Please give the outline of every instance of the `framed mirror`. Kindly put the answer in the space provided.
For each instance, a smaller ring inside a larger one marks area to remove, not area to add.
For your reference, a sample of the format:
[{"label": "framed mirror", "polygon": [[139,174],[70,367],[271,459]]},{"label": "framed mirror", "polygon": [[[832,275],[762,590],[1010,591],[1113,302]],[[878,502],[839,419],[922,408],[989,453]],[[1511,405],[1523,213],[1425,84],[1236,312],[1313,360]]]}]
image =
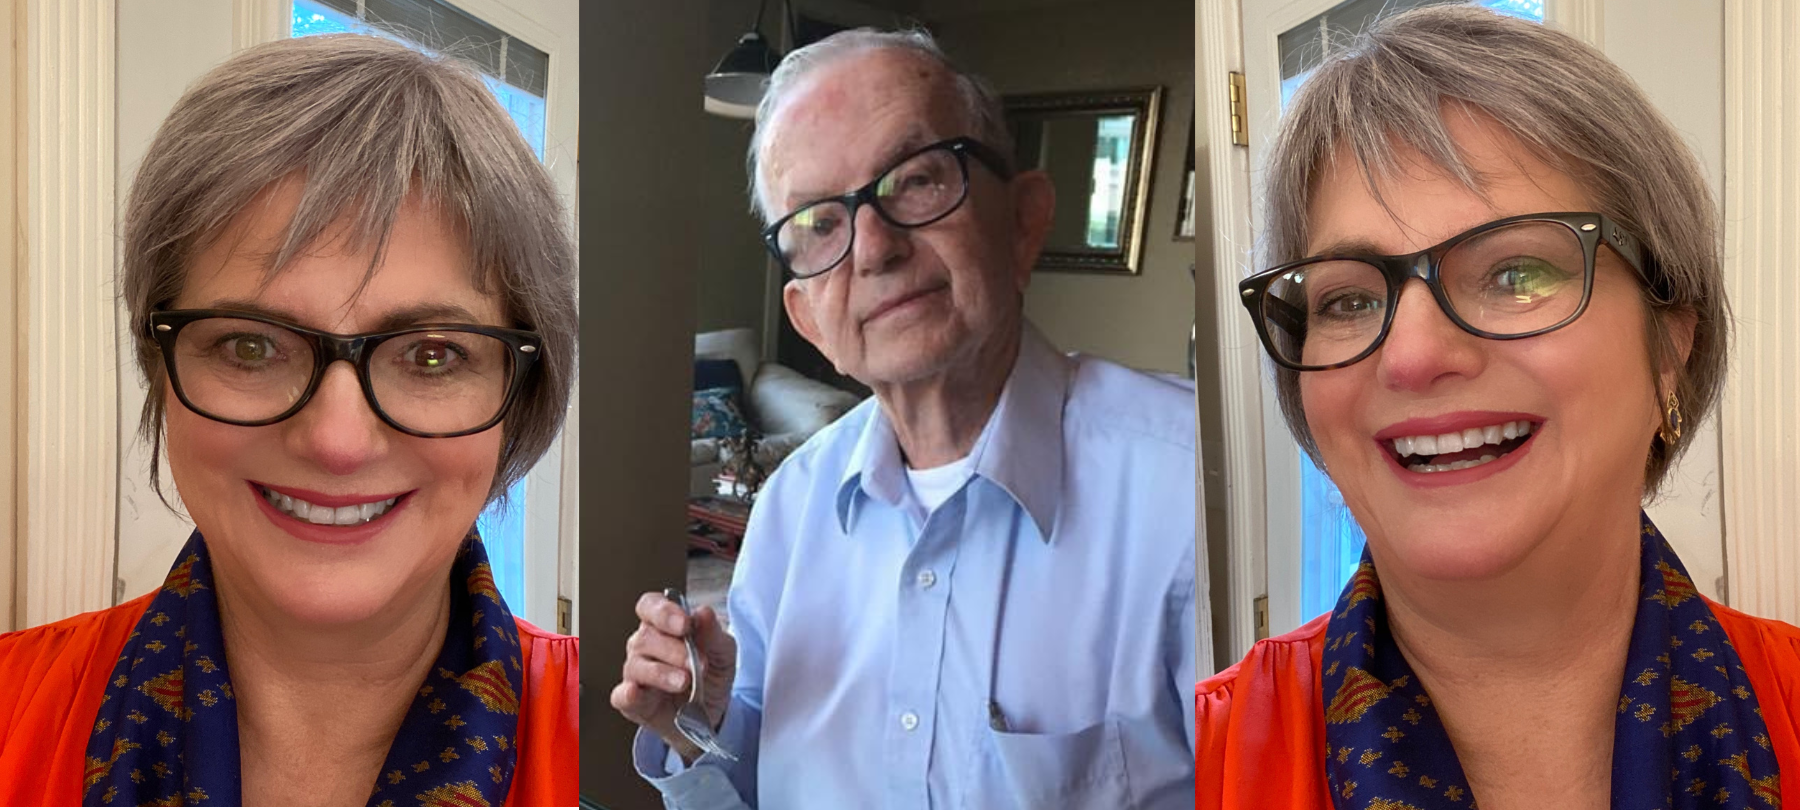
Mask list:
[{"label": "framed mirror", "polygon": [[1056,214],[1051,231],[1037,269],[1128,274],[1139,272],[1148,195],[1161,99],[1161,87],[1141,89],[1006,96],[1004,102],[1008,124],[1016,139],[1016,164],[1022,169],[1038,168],[1049,172],[1057,192]]}]

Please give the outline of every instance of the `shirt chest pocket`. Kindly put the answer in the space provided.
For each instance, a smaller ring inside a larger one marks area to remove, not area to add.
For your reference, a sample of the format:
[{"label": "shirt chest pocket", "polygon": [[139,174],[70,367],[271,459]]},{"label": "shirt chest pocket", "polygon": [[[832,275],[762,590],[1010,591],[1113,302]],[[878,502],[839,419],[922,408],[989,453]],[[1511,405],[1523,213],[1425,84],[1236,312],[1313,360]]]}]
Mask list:
[{"label": "shirt chest pocket", "polygon": [[1005,732],[990,729],[983,732],[979,742],[980,761],[977,778],[962,806],[968,810],[1116,810],[1135,806],[1127,778],[1120,724],[1112,719],[1071,733],[1039,734]]}]

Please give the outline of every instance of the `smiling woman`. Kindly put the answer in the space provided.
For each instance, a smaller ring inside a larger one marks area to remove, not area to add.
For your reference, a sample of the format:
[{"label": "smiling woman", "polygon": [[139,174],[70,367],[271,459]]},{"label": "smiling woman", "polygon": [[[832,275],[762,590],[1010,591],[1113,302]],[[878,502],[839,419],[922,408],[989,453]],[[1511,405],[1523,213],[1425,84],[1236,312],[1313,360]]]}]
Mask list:
[{"label": "smiling woman", "polygon": [[1711,408],[1724,375],[1727,325],[1715,211],[1693,155],[1630,79],[1596,50],[1554,30],[1468,6],[1447,5],[1391,16],[1321,67],[1295,96],[1268,164],[1266,268],[1241,282],[1240,295],[1276,368],[1276,385],[1291,432],[1337,486],[1369,541],[1360,565],[1331,611],[1288,635],[1259,642],[1242,662],[1197,686],[1197,808],[1430,808],[1779,807],[1780,784],[1800,775],[1800,628],[1744,615],[1702,597],[1643,508]]},{"label": "smiling woman", "polygon": [[204,77],[173,108],[140,167],[126,211],[122,280],[140,367],[151,385],[142,424],[197,527],[160,590],[114,608],[0,638],[0,804],[576,804],[578,642],[515,619],[496,590],[475,519],[548,449],[564,414],[574,367],[574,257],[561,205],[540,163],[472,70],[378,38],[348,35],[279,41],[243,52]]}]

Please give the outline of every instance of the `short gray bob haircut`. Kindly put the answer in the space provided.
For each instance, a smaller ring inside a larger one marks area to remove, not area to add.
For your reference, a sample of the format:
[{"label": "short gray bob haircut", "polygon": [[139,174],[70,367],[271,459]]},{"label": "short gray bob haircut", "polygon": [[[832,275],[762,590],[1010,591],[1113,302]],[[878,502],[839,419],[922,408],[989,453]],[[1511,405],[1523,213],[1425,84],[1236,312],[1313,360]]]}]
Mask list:
[{"label": "short gray bob haircut", "polygon": [[1014,140],[1006,123],[1003,103],[998,95],[984,79],[961,70],[939,46],[930,33],[921,29],[883,31],[871,28],[859,28],[836,33],[793,51],[784,58],[772,75],[756,112],[755,127],[748,150],[747,163],[753,212],[759,215],[765,224],[771,223],[783,213],[772,209],[758,166],[765,128],[801,81],[821,68],[848,58],[880,50],[893,50],[917,54],[944,68],[953,78],[971,129],[968,134],[1010,160],[1014,152]]},{"label": "short gray bob haircut", "polygon": [[541,360],[504,420],[501,454],[488,498],[499,497],[546,452],[564,420],[576,363],[576,259],[564,206],[546,171],[476,72],[457,61],[425,54],[381,37],[345,34],[279,40],[242,51],[207,73],[177,101],[138,168],[125,211],[120,287],[130,314],[138,364],[150,388],[139,428],[153,446],[151,478],[161,496],[157,473],[163,431],[166,378],[160,351],[148,331],[148,315],[180,296],[190,264],[259,193],[281,180],[304,174],[302,199],[268,271],[270,279],[322,238],[336,238],[342,224],[352,245],[372,247],[378,263],[403,202],[415,191],[466,230],[471,250],[469,271],[476,291],[500,297],[507,326],[534,330],[542,336]]},{"label": "short gray bob haircut", "polygon": [[[1670,314],[1689,312],[1697,319],[1691,351],[1672,392],[1656,392],[1659,412],[1669,393],[1676,395],[1687,428],[1672,445],[1653,438],[1645,475],[1646,498],[1653,497],[1668,470],[1717,402],[1726,367],[1729,319],[1721,266],[1719,228],[1714,202],[1694,155],[1631,78],[1593,47],[1551,28],[1468,5],[1437,5],[1405,12],[1381,20],[1327,60],[1303,85],[1287,110],[1268,162],[1261,267],[1302,258],[1308,242],[1308,212],[1317,183],[1340,146],[1353,155],[1363,176],[1370,180],[1400,171],[1395,146],[1411,147],[1464,186],[1479,192],[1483,181],[1466,165],[1446,130],[1443,116],[1473,109],[1487,114],[1547,163],[1583,183],[1596,208],[1640,238],[1649,256],[1646,272],[1654,286],[1641,290],[1648,314],[1645,335],[1653,376],[1675,352],[1668,327]],[[1275,368],[1279,402],[1291,432],[1316,463],[1323,464],[1301,407],[1297,372]],[[1669,301],[1659,301],[1650,288],[1669,292]]]}]

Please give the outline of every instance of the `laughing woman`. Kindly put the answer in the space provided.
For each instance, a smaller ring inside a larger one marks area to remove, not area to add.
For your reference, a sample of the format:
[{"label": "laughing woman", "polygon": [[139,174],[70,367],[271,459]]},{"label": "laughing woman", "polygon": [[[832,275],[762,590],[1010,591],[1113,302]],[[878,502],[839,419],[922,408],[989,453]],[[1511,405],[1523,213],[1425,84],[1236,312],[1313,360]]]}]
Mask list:
[{"label": "laughing woman", "polygon": [[208,74],[175,105],[139,168],[125,215],[122,280],[140,367],[151,386],[142,429],[166,456],[179,495],[197,527],[160,590],[111,609],[0,637],[0,805],[576,804],[578,643],[513,618],[496,590],[475,524],[478,513],[546,451],[562,419],[574,366],[574,259],[561,204],[546,173],[478,77],[460,67],[372,37],[290,39],[245,51]]},{"label": "laughing woman", "polygon": [[1747,616],[1699,596],[1670,546],[1641,511],[1716,400],[1725,365],[1727,322],[1714,206],[1693,155],[1630,79],[1596,50],[1551,29],[1466,6],[1441,6],[1391,17],[1317,71],[1289,107],[1268,168],[1267,269],[1242,282],[1243,298],[1275,363],[1282,405],[1292,432],[1338,487],[1369,541],[1361,564],[1333,611],[1288,635],[1258,643],[1242,662],[1197,686],[1197,808],[1219,808],[1778,808],[1781,783],[1800,788],[1800,628]]}]

